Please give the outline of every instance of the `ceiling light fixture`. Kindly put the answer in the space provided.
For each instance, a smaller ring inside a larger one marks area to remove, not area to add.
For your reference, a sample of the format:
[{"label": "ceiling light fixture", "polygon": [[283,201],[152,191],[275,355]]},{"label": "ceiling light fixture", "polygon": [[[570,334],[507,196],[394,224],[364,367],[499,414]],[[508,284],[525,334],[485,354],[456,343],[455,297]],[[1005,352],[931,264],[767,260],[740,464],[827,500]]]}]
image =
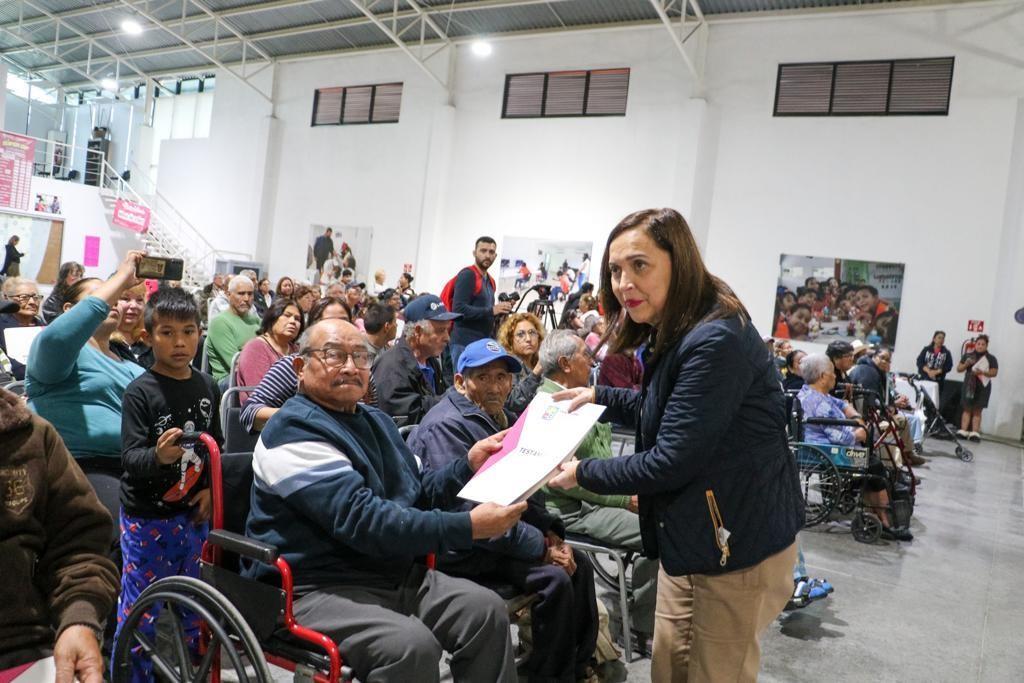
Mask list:
[{"label": "ceiling light fixture", "polygon": [[143,27],[138,21],[132,18],[126,18],[121,23],[121,28],[126,34],[133,35],[140,35],[143,31]]},{"label": "ceiling light fixture", "polygon": [[118,82],[112,78],[103,78],[100,83],[104,89],[109,91],[116,92],[118,88]]},{"label": "ceiling light fixture", "polygon": [[484,40],[474,40],[471,45],[471,49],[474,55],[482,58],[490,56],[493,50],[491,43]]}]

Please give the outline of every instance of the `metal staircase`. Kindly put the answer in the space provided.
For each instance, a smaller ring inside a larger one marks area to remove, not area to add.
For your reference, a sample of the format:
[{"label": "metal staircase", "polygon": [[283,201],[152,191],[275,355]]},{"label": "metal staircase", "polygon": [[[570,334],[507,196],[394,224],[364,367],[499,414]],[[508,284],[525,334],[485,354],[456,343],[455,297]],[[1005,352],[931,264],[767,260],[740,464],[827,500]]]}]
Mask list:
[{"label": "metal staircase", "polygon": [[[156,184],[133,165],[131,172],[132,182],[125,181],[104,158],[100,194],[108,220],[112,218],[117,199],[122,199],[147,207],[151,213],[148,231],[140,235],[148,255],[182,259],[184,263],[181,286],[192,291],[201,288],[210,282],[218,259],[230,259],[251,260],[251,254],[216,249],[156,188]],[[145,188],[145,192],[139,192],[133,184]]]}]

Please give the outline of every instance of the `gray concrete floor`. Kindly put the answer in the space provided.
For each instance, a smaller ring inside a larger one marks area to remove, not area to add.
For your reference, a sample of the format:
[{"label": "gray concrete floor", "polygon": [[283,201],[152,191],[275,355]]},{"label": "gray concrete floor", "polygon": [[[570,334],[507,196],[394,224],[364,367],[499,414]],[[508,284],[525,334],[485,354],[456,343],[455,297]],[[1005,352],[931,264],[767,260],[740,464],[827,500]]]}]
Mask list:
[{"label": "gray concrete floor", "polygon": [[[954,457],[951,443],[932,440],[925,445],[929,464],[917,470],[920,479],[911,543],[881,542],[871,547],[854,541],[846,524],[834,523],[805,530],[800,534],[810,575],[829,579],[836,589],[832,596],[804,609],[783,615],[769,627],[763,640],[761,680],[772,683],[863,681],[992,682],[1024,681],[1024,650],[1021,639],[1024,628],[1024,509],[1024,449],[990,442],[970,445],[976,461],[965,464]],[[626,667],[627,682],[649,681],[650,660],[637,660]],[[600,594],[615,617],[615,595],[602,589]],[[291,680],[282,671],[278,681]]]}]

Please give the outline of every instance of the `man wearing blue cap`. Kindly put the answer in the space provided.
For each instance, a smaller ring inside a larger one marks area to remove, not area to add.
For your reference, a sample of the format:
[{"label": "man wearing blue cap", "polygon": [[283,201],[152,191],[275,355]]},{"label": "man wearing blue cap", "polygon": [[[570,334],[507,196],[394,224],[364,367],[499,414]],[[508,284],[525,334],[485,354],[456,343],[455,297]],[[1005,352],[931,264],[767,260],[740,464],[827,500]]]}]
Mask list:
[{"label": "man wearing blue cap", "polygon": [[462,316],[450,312],[436,295],[422,295],[411,301],[404,310],[405,322],[403,337],[392,348],[378,356],[373,366],[372,378],[376,388],[379,408],[402,424],[418,424],[423,417],[441,398],[448,386],[443,376],[439,358],[448,343],[450,322]]},{"label": "man wearing blue cap", "polygon": [[[533,650],[520,671],[532,681],[584,679],[596,643],[598,626],[593,570],[587,559],[564,543],[564,525],[545,509],[541,501],[532,499],[520,522],[498,538],[475,542],[473,549],[447,552],[437,556],[438,569],[450,575],[473,579],[496,579],[539,597],[531,607]],[[439,471],[464,458],[475,443],[513,425],[517,416],[503,407],[522,364],[491,338],[469,343],[458,360],[455,384],[427,414],[409,439],[409,449],[423,461],[425,471]]]}]

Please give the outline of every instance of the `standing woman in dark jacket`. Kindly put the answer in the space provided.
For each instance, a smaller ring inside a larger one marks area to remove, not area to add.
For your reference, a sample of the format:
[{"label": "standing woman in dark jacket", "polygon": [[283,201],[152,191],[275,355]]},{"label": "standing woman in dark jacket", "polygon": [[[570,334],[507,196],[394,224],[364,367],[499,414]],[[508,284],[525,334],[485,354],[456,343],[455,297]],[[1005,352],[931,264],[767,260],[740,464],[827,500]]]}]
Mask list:
[{"label": "standing woman in dark jacket", "polygon": [[945,332],[940,330],[934,333],[932,343],[922,349],[917,358],[916,363],[918,373],[938,383],[940,397],[943,388],[946,375],[953,369],[952,355],[948,348],[944,346]]},{"label": "standing woman in dark jacket", "polygon": [[17,250],[17,245],[21,240],[16,234],[10,238],[5,248],[5,258],[3,268],[0,272],[0,275],[12,277],[16,277],[20,276],[20,263],[21,257],[25,254]]},{"label": "standing woman in dark jacket", "polygon": [[630,214],[610,233],[603,260],[601,288],[605,313],[611,319],[624,315],[618,336],[611,341],[611,352],[643,344],[644,381],[641,391],[604,387],[571,389],[555,395],[555,399],[573,398],[574,407],[592,401],[608,406],[606,415],[614,422],[636,426],[636,454],[625,457],[567,462],[550,485],[567,488],[577,484],[598,494],[637,494],[645,555],[661,559],[652,669],[653,681],[756,680],[760,658],[759,636],[783,608],[793,591],[792,572],[796,559],[795,537],[805,518],[795,462],[785,436],[785,404],[776,369],[742,304],[727,285],[707,271],[687,223],[672,209],[653,209]]}]

